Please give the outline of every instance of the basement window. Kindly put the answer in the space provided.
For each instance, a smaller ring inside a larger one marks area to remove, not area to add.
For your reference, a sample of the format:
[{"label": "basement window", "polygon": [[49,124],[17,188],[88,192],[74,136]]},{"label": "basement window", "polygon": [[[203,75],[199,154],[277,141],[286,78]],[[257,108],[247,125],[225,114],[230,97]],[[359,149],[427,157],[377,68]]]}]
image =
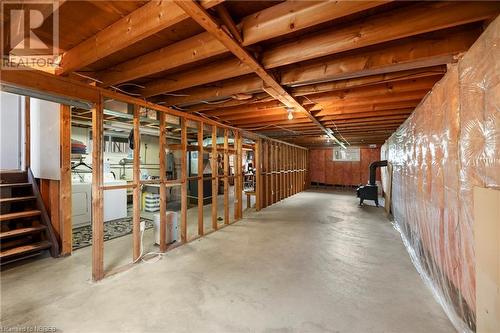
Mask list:
[{"label": "basement window", "polygon": [[360,161],[360,148],[358,147],[348,148],[344,149],[340,147],[335,147],[333,150],[333,161]]}]

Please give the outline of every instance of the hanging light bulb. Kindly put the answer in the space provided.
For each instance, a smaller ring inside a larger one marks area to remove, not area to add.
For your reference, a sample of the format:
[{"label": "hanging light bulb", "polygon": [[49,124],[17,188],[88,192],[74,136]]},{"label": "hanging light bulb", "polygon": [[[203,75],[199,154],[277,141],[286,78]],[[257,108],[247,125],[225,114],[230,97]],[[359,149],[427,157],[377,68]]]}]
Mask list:
[{"label": "hanging light bulb", "polygon": [[293,109],[291,108],[287,108],[288,116],[288,120],[293,120],[294,116],[293,118]]}]

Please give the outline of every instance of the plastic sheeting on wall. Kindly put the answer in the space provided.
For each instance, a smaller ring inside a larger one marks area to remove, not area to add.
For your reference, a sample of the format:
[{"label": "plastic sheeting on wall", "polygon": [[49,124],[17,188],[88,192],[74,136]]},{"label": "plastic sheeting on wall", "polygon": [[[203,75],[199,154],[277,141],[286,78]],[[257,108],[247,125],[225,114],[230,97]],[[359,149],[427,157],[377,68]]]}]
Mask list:
[{"label": "plastic sheeting on wall", "polygon": [[472,191],[474,186],[500,188],[500,18],[497,18],[457,64],[449,66],[447,74],[434,87],[403,125],[388,139],[382,152],[393,165],[392,208],[396,227],[401,233],[408,251],[417,269],[447,313],[457,330],[466,332],[475,330],[475,263],[473,233],[473,204]]}]

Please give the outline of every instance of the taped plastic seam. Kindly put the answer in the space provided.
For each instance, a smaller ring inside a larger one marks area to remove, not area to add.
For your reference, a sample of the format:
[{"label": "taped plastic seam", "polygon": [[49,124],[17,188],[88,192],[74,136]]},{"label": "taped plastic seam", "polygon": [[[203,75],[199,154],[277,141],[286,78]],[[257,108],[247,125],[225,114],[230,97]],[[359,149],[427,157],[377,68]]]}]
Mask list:
[{"label": "taped plastic seam", "polygon": [[500,188],[500,20],[498,16],[457,64],[449,66],[447,73],[434,87],[403,125],[389,138],[381,152],[393,166],[392,207],[395,227],[399,232],[417,270],[443,308],[457,330],[463,332],[475,331],[476,290],[475,285],[475,257],[473,237],[473,186]]}]

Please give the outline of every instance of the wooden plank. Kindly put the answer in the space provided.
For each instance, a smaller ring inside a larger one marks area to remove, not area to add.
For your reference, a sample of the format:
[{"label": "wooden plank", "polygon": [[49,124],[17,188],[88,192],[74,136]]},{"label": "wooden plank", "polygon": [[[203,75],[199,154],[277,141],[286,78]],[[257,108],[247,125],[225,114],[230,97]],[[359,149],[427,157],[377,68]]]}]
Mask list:
[{"label": "wooden plank", "polygon": [[24,126],[25,128],[24,135],[25,135],[24,139],[25,159],[24,163],[25,167],[26,170],[30,168],[31,157],[30,148],[30,127],[31,129],[30,120],[30,98],[29,96],[25,96],[25,108],[24,112],[25,122]]},{"label": "wooden plank", "polygon": [[[60,66],[59,74],[65,74],[80,69],[120,50],[151,36],[188,18],[188,16],[174,4],[168,1],[151,1],[84,41],[63,54]],[[209,8],[216,5],[222,1],[211,1],[202,1],[202,6]]]},{"label": "wooden plank", "polygon": [[133,182],[134,186],[133,193],[133,242],[133,262],[136,262],[139,258],[141,254],[141,236],[140,225],[141,203],[140,171],[140,151],[141,147],[140,134],[140,106],[134,104],[133,123],[133,138],[134,142],[133,159]]},{"label": "wooden plank", "polygon": [[219,18],[229,31],[233,38],[235,38],[239,43],[243,43],[243,39],[239,27],[237,27],[230,14],[226,8],[225,7],[223,3],[222,3],[215,7],[215,10]]},{"label": "wooden plank", "polygon": [[218,40],[242,62],[247,66],[264,81],[265,85],[264,90],[270,95],[280,101],[287,106],[295,109],[295,111],[306,114],[309,118],[323,130],[325,134],[342,146],[344,145],[336,138],[310,113],[278,83],[272,75],[267,72],[265,68],[256,61],[251,54],[227,34],[204,9],[195,2],[191,1],[176,1],[176,4],[189,14],[193,19],[210,33]]},{"label": "wooden plank", "polygon": [[[360,23],[347,25],[343,28],[334,28],[324,33],[311,36],[306,39],[296,40],[274,48],[272,53],[267,53],[263,55],[262,61],[266,68],[272,68],[324,56],[411,36],[483,20],[496,16],[500,7],[497,3],[484,4],[460,2],[462,3],[430,3],[414,5],[411,9],[403,8],[380,14],[364,20]],[[352,42],[352,36],[356,36],[355,43]],[[297,54],[298,48],[303,51]],[[401,17],[406,17],[402,21]]]},{"label": "wooden plank", "polygon": [[181,188],[181,240],[183,243],[187,242],[187,187],[187,126],[185,118],[181,118],[181,143],[182,147],[181,154],[181,179],[182,183]]},{"label": "wooden plank", "polygon": [[234,134],[237,139],[236,156],[237,187],[236,198],[235,202],[237,215],[236,220],[243,218],[243,177],[242,168],[243,140],[240,132]]},{"label": "wooden plank", "polygon": [[[262,40],[279,36],[293,31],[297,31],[314,25],[382,4],[388,1],[372,2],[346,3],[323,2],[325,3],[307,2],[298,5],[293,1],[289,1],[283,4],[272,7],[244,18],[242,24],[236,27],[231,22],[232,20],[222,4],[215,7],[224,24],[230,29],[231,33],[244,47]],[[226,48],[215,38],[207,33],[202,33],[178,42],[136,58],[114,67],[108,71],[97,74],[102,81],[106,86],[117,84],[189,64],[227,52]],[[284,12],[288,13],[284,19],[277,16]],[[245,36],[244,40],[240,40],[239,26],[242,28],[241,36]],[[168,54],[169,62],[163,61]],[[249,38],[246,30],[250,31]],[[263,12],[264,16],[258,14]]]},{"label": "wooden plank", "polygon": [[50,221],[57,238],[58,242],[61,242],[61,232],[60,209],[60,181],[51,179],[49,182],[49,194],[50,210],[49,208]]},{"label": "wooden plank", "polygon": [[204,200],[204,191],[203,168],[203,158],[204,150],[203,143],[204,123],[199,121],[198,126],[199,126],[197,135],[198,135],[198,167],[197,171],[198,175],[198,233],[199,236],[203,236],[204,232],[204,216],[203,212]]},{"label": "wooden plank", "polygon": [[254,152],[255,160],[255,174],[256,180],[255,184],[256,188],[254,189],[256,194],[256,211],[260,211],[262,208],[263,186],[262,177],[262,139],[258,139],[255,143],[255,148]]},{"label": "wooden plank", "polygon": [[[323,60],[311,61],[306,65],[288,67],[279,73],[281,85],[302,85],[325,81],[341,80],[408,70],[412,70],[447,64],[456,61],[456,56],[468,49],[481,33],[478,29],[470,30],[427,37],[412,37],[371,50],[357,52],[353,54],[343,54]],[[170,92],[210,83],[216,78],[221,80],[229,79],[250,73],[249,69],[236,60],[231,59],[213,63],[210,67],[196,68],[171,75],[166,80],[158,80],[149,85],[144,92],[146,96],[151,96],[166,92]],[[249,79],[241,79],[233,88],[231,83],[224,86],[224,91],[237,90],[241,87],[255,88],[257,84]],[[244,89],[237,92],[246,92]]]},{"label": "wooden plank", "polygon": [[92,107],[92,140],[93,145],[92,154],[93,167],[92,172],[92,232],[92,277],[94,281],[100,281],[104,276],[104,267],[103,263],[104,255],[103,218],[103,192],[102,188],[103,182],[103,143],[102,139],[103,131],[103,108],[102,99]]},{"label": "wooden plank", "polygon": [[229,224],[229,182],[228,178],[229,174],[229,170],[228,137],[228,131],[226,128],[224,131],[224,151],[223,155],[224,171],[224,207],[224,222],[225,224]]},{"label": "wooden plank", "polygon": [[218,230],[217,215],[217,208],[218,186],[218,174],[217,151],[217,126],[212,126],[212,156],[211,160],[212,166],[211,164],[212,174],[212,209],[211,214],[212,212],[212,230]]},{"label": "wooden plank", "polygon": [[159,112],[159,153],[160,183],[160,219],[160,252],[165,252],[167,248],[166,240],[167,220],[166,216],[167,202],[167,191],[165,182],[166,180],[166,153],[167,149],[165,132],[166,128],[165,121],[165,115],[163,112]]},{"label": "wooden plank", "polygon": [[0,221],[9,221],[15,219],[30,217],[38,216],[41,214],[40,210],[27,210],[29,211],[16,212],[12,213],[2,214],[0,216]]},{"label": "wooden plank", "polygon": [[60,181],[60,200],[59,204],[60,210],[60,228],[59,232],[61,244],[61,255],[70,255],[72,252],[72,237],[73,233],[72,222],[72,199],[71,195],[72,191],[71,155],[71,108],[67,105],[61,105],[60,110],[60,152],[61,156]]}]

